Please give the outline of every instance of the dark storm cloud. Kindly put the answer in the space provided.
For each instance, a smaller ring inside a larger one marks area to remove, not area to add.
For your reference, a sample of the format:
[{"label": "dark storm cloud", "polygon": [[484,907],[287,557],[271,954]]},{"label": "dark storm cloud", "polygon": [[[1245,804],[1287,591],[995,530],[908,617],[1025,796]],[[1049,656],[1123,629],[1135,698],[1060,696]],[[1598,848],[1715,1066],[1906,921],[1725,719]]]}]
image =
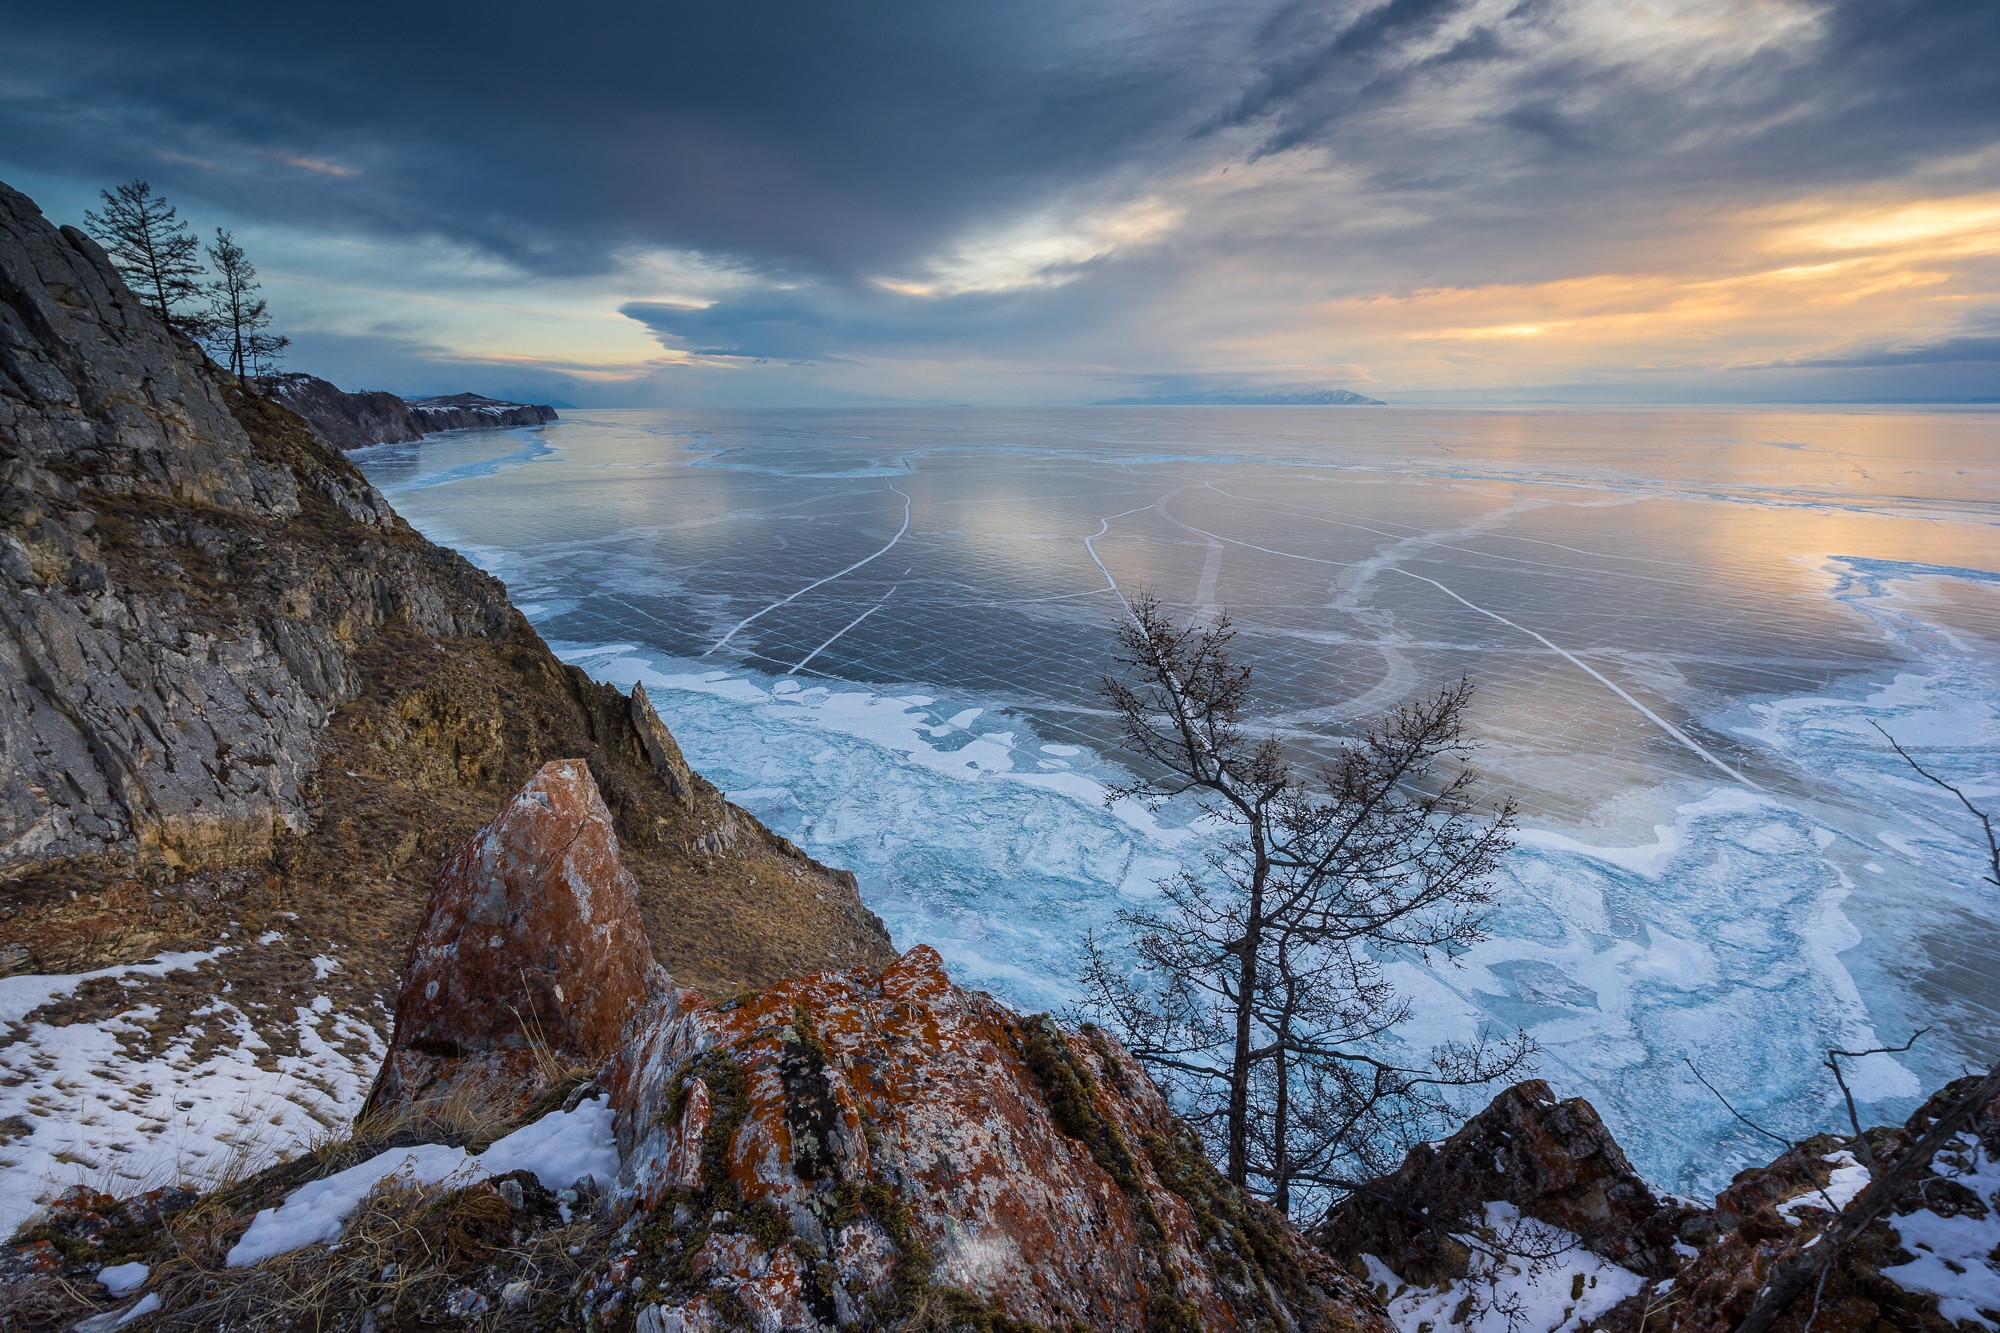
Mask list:
[{"label": "dark storm cloud", "polygon": [[[1461,191],[1469,209],[1545,194],[1556,176],[1574,202],[1633,179],[1859,179],[1955,146],[1991,143],[2000,114],[2000,7],[1987,0],[1847,0],[1831,9],[1815,51],[1775,49],[1751,64],[1661,81],[1548,37],[1558,10],[1533,0],[1440,46],[1467,0],[1252,4],[1194,0],[1083,10],[1047,0],[950,7],[910,0],[847,6],[786,0],[752,6],[620,3],[600,6],[331,4],[166,6],[126,2],[88,7],[10,5],[0,27],[10,67],[0,78],[0,154],[13,168],[114,179],[139,172],[253,218],[445,236],[542,272],[593,271],[621,244],[669,244],[833,274],[867,271],[928,251],[968,225],[1125,171],[1143,174],[1221,130],[1250,131],[1264,151],[1322,143],[1386,185]],[[1475,128],[1436,134],[1405,118],[1454,68],[1492,72]]]},{"label": "dark storm cloud", "polygon": [[1756,370],[1802,368],[1823,369],[1853,369],[1907,366],[2000,363],[2000,335],[1970,335],[1949,338],[1928,344],[1881,347],[1828,356],[1790,359],[1743,368]]},{"label": "dark storm cloud", "polygon": [[[1600,0],[1132,0],[1083,7],[1054,0],[706,5],[618,0],[593,6],[343,3],[169,5],[110,0],[87,8],[21,4],[0,8],[0,171],[93,186],[145,175],[195,217],[311,238],[310,281],[370,293],[496,290],[556,279],[624,310],[670,348],[783,363],[958,355],[1118,376],[1195,374],[1206,384],[1367,359],[1337,336],[1276,348],[1298,305],[1634,271],[1687,272],[1736,216],[1756,207],[1932,171],[1905,195],[1990,189],[1971,156],[2000,142],[2000,4],[1990,0],[1851,0],[1631,6]],[[1152,197],[1180,221],[1129,245],[1095,222]],[[421,242],[379,261],[389,272],[341,272],[346,237]],[[707,284],[629,262],[644,250],[692,251],[720,277]],[[1038,227],[1073,247],[1020,245],[1014,269],[989,262],[1009,235]],[[440,322],[422,335],[467,356],[496,344]],[[1911,331],[1902,355],[1978,341]],[[1203,347],[1243,348],[1239,367],[1196,365]],[[568,352],[521,335],[508,344],[557,364]],[[1859,328],[1820,336],[1880,350],[1888,340]],[[1206,194],[1222,167],[1263,160]],[[707,308],[651,298],[727,294]]]},{"label": "dark storm cloud", "polygon": [[[529,4],[394,5],[344,4],[158,6],[9,6],[0,31],[11,69],[0,77],[0,155],[43,172],[144,173],[256,215],[448,234],[540,270],[591,267],[618,243],[662,243],[837,270],[922,248],[986,210],[1115,169],[1187,127],[1186,90],[1160,65],[1187,54],[1159,28],[1137,37],[1114,18],[1083,20],[1055,2],[949,7],[909,0],[846,6],[786,0],[752,6],[624,3],[575,9]],[[1201,15],[1165,17],[1199,37]],[[334,165],[356,174],[333,176],[301,161]]]},{"label": "dark storm cloud", "polygon": [[1076,293],[1012,293],[969,293],[943,297],[912,296],[865,285],[820,284],[749,291],[703,308],[660,302],[629,302],[619,312],[645,325],[667,346],[699,356],[797,362],[841,360],[840,351],[865,348],[890,354],[978,346],[993,352],[1039,335],[1023,333],[1020,327],[1032,309],[1036,329],[1078,322]]}]

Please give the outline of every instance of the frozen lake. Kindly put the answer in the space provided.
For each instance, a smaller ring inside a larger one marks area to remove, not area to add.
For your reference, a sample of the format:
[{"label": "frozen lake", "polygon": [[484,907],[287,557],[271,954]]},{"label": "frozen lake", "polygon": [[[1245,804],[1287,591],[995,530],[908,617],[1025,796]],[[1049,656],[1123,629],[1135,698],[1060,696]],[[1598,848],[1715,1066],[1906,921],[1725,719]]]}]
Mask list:
[{"label": "frozen lake", "polygon": [[642,679],[698,768],[823,861],[852,868],[900,944],[933,943],[960,979],[1037,1010],[1066,1004],[1081,935],[1135,900],[1198,841],[1173,815],[1104,807],[1097,782],[1120,762],[1094,683],[1108,664],[1118,595],[1149,588],[1193,615],[1228,609],[1256,675],[1261,722],[1309,753],[1415,692],[1470,674],[1486,771],[1524,811],[1491,940],[1453,970],[1396,969],[1422,1003],[1415,1045],[1495,1024],[1529,1029],[1557,1091],[1591,1098],[1656,1182],[1693,1193],[1772,1153],[1736,1127],[1681,1063],[1690,1057],[1746,1110],[1795,1135],[1837,1123],[1822,1051],[1899,1043],[1918,1025],[1935,1029],[1910,1055],[1866,1061],[1857,1088],[1879,1120],[1906,1115],[1922,1090],[2000,1053],[2000,890],[1979,883],[1983,841],[1951,797],[1907,770],[1871,724],[1880,724],[1930,766],[2000,808],[2000,412],[1950,409],[1099,409],[718,412],[575,411],[537,430],[460,433],[354,455],[406,518],[497,574],[559,653],[621,687]]}]

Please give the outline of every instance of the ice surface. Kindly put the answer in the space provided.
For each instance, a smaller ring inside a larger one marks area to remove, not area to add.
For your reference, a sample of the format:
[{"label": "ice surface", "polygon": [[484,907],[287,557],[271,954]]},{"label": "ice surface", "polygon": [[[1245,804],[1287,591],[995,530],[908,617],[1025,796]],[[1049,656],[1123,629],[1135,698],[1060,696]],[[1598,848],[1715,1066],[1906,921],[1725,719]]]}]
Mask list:
[{"label": "ice surface", "polygon": [[390,1150],[296,1190],[277,1207],[260,1211],[226,1258],[230,1266],[247,1266],[304,1246],[336,1240],[352,1211],[379,1184],[394,1177],[409,1185],[470,1184],[485,1177],[524,1169],[532,1171],[547,1189],[563,1190],[587,1175],[607,1184],[616,1174],[617,1157],[608,1095],[584,1102],[571,1112],[555,1111],[493,1143],[483,1154],[471,1155],[461,1148],[432,1144]]},{"label": "ice surface", "polygon": [[575,413],[539,432],[549,452],[523,459],[517,434],[465,434],[362,459],[411,520],[507,579],[564,657],[623,687],[642,679],[696,768],[822,860],[852,868],[900,944],[933,943],[960,977],[1030,1009],[1073,1002],[1078,943],[1205,844],[1196,812],[1102,803],[1128,757],[1097,693],[1122,595],[1150,587],[1187,614],[1231,613],[1258,676],[1256,717],[1310,758],[1412,693],[1470,673],[1485,769],[1523,802],[1524,836],[1504,867],[1491,941],[1450,969],[1395,958],[1390,971],[1420,1000],[1411,1045],[1519,1025],[1543,1044],[1542,1074],[1598,1104],[1640,1168],[1663,1186],[1695,1195],[1770,1152],[1687,1073],[1690,1058],[1750,1114],[1794,1136],[1843,1123],[1822,1050],[1893,1044],[1933,1019],[1936,1031],[1908,1055],[1871,1057],[1853,1070],[1865,1116],[1900,1121],[1926,1089],[2000,1052],[2000,895],[1980,887],[1977,834],[1945,794],[1908,771],[1872,723],[1971,792],[2000,795],[2000,469],[1992,465],[1992,413],[1387,411],[1367,417],[1163,409],[1131,412]]}]

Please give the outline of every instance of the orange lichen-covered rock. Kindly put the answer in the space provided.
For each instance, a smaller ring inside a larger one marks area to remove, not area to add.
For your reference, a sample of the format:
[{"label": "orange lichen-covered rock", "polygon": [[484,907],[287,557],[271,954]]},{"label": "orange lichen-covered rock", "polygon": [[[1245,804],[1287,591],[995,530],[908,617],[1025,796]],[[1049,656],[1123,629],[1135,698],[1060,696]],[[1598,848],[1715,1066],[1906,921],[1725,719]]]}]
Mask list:
[{"label": "orange lichen-covered rock", "polygon": [[647,1333],[748,1325],[768,1329],[967,1322],[985,1328],[1189,1329],[1388,1328],[1358,1286],[1309,1248],[1282,1217],[1226,1186],[1133,1060],[1101,1033],[1070,1034],[950,982],[935,951],[920,946],[881,973],[860,970],[787,980],[741,1002],[716,1007],[691,990],[660,996],[633,1027],[610,1073],[623,1167],[616,1198],[631,1214],[626,1239],[584,1289],[578,1313],[589,1327],[637,1328]]},{"label": "orange lichen-covered rock", "polygon": [[523,1109],[563,1068],[599,1066],[615,1053],[623,1028],[652,995],[670,990],[667,976],[654,959],[640,917],[636,885],[620,863],[612,819],[583,760],[559,760],[545,764],[488,825],[463,843],[442,869],[401,981],[393,1042],[367,1106],[370,1114],[420,1100],[465,1097],[502,1111]]}]

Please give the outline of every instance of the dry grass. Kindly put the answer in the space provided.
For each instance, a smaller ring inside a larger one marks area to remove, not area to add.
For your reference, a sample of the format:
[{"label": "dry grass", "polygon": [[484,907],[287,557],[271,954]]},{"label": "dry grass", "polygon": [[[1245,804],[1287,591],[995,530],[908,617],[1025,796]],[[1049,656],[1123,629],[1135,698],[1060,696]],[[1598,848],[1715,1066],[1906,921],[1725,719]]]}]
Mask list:
[{"label": "dry grass", "polygon": [[[362,1200],[335,1246],[310,1246],[249,1267],[227,1268],[225,1255],[240,1233],[243,1217],[222,1205],[199,1205],[172,1224],[150,1289],[159,1292],[164,1308],[155,1326],[166,1330],[353,1328],[371,1308],[381,1328],[430,1322],[470,1279],[487,1295],[490,1327],[506,1323],[510,1315],[532,1323],[532,1312],[565,1294],[586,1263],[601,1253],[607,1233],[592,1220],[538,1229],[532,1209],[516,1210],[493,1183],[420,1185],[393,1176]],[[500,1286],[515,1279],[527,1284],[518,1307],[504,1310],[496,1297]]]},{"label": "dry grass", "polygon": [[[478,1152],[509,1131],[576,1100],[589,1089],[590,1071],[563,1070],[527,1115],[509,1120],[465,1093],[399,1107],[363,1121],[352,1136],[328,1137],[299,1157],[212,1192],[199,1203],[169,1220],[148,1260],[155,1269],[147,1290],[159,1293],[164,1307],[148,1327],[178,1330],[353,1329],[371,1309],[378,1329],[414,1328],[439,1319],[453,1294],[470,1284],[486,1295],[488,1308],[471,1326],[537,1328],[551,1301],[560,1301],[580,1273],[602,1253],[610,1232],[590,1218],[560,1224],[554,1197],[524,1172],[468,1185],[459,1179],[421,1185],[404,1176],[387,1177],[356,1207],[336,1244],[308,1246],[252,1266],[230,1268],[226,1257],[259,1209],[274,1206],[295,1190],[394,1148],[441,1142]],[[502,1285],[519,1280],[517,1303],[503,1308],[497,1296]]]}]

